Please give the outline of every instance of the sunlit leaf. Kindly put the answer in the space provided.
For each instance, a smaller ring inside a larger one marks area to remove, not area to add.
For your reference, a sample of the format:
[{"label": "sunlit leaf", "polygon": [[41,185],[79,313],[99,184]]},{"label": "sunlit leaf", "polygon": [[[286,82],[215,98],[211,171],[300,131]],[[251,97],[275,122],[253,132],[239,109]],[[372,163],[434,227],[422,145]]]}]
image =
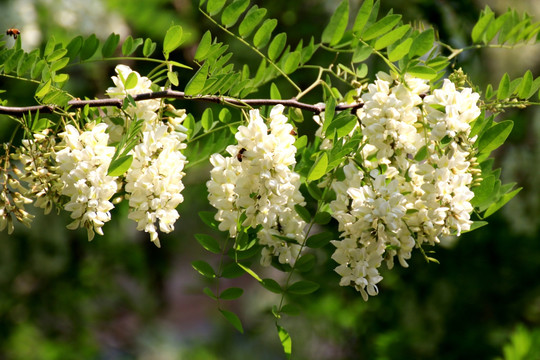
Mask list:
[{"label": "sunlit leaf", "polygon": [[163,44],[163,52],[167,60],[169,54],[181,45],[183,41],[183,28],[179,25],[174,25],[169,28],[166,33]]},{"label": "sunlit leaf", "polygon": [[195,95],[200,94],[204,87],[208,73],[209,63],[205,62],[204,64],[196,73],[190,80],[187,84],[185,90],[185,95]]},{"label": "sunlit leaf", "polygon": [[312,181],[317,180],[326,174],[326,170],[328,165],[328,156],[324,151],[319,157],[315,163],[311,168],[308,174],[307,179],[308,181]]},{"label": "sunlit leaf", "polygon": [[401,19],[401,15],[392,14],[394,15],[389,15],[383,18],[374,24],[365,29],[361,36],[362,39],[366,41],[376,38],[390,31],[394,26],[398,24]]},{"label": "sunlit leaf", "polygon": [[257,48],[261,48],[267,45],[271,37],[273,31],[277,25],[277,19],[267,19],[263,24],[257,31],[254,36],[253,43]]},{"label": "sunlit leaf", "polygon": [[331,17],[329,23],[325,28],[322,34],[322,42],[330,44],[330,46],[336,45],[342,38],[345,32],[348,23],[349,13],[349,5],[348,0],[343,0],[339,5]]},{"label": "sunlit leaf", "polygon": [[129,155],[127,155],[118,158],[112,161],[111,160],[107,174],[109,176],[120,176],[126,173],[128,169],[129,169],[131,165],[133,160],[133,156]]},{"label": "sunlit leaf", "polygon": [[236,0],[226,7],[222,14],[221,19],[222,24],[226,27],[230,27],[234,25],[237,21],[241,14],[246,10],[249,5],[250,1],[248,0]]},{"label": "sunlit leaf", "polygon": [[286,33],[283,32],[275,36],[273,40],[271,42],[268,49],[268,58],[273,61],[277,59],[282,52],[285,47],[286,43],[287,37]]},{"label": "sunlit leaf", "polygon": [[255,28],[263,19],[266,14],[267,10],[263,8],[259,8],[255,4],[248,12],[243,20],[240,24],[238,30],[239,35],[244,38],[250,35]]},{"label": "sunlit leaf", "polygon": [[403,38],[403,37],[409,30],[412,26],[408,25],[403,25],[397,28],[382,36],[376,40],[374,46],[375,50],[379,50],[387,47],[391,45],[397,41]]},{"label": "sunlit leaf", "polygon": [[496,124],[490,128],[485,131],[480,137],[478,141],[478,153],[483,153],[488,154],[503,144],[511,132],[514,124],[512,120],[506,120]]},{"label": "sunlit leaf", "polygon": [[276,323],[276,326],[278,331],[278,335],[284,351],[285,357],[286,355],[287,360],[290,360],[292,351],[292,340],[289,334],[284,328],[280,326]]},{"label": "sunlit leaf", "polygon": [[373,0],[364,0],[355,19],[355,21],[353,27],[353,32],[361,32],[364,28],[368,21],[373,7]]}]

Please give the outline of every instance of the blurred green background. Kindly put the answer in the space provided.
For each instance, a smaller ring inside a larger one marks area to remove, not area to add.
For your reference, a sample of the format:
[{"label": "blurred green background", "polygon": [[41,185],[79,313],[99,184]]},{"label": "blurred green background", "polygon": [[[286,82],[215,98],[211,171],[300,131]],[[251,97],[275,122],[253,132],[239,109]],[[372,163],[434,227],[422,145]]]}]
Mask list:
[{"label": "blurred green background", "polygon": [[[106,235],[88,243],[85,231],[67,231],[64,226],[70,221],[65,215],[38,216],[30,230],[19,226],[12,236],[0,232],[0,359],[284,359],[270,311],[277,298],[246,276],[226,282],[247,289],[242,299],[226,305],[241,316],[247,334],[241,335],[222,319],[214,302],[201,293],[206,282],[191,268],[191,261],[202,259],[214,261],[193,238],[194,233],[207,231],[196,214],[208,209],[205,186],[209,168],[206,164],[190,168],[185,178],[185,201],[179,208],[181,216],[174,233],[162,236],[162,248],[158,250],[127,216],[126,207],[115,208],[112,221],[103,228]],[[535,108],[503,114],[516,122],[508,145],[495,154],[506,181],[516,181],[525,189],[506,208],[490,218],[490,225],[436,248],[441,265],[427,264],[419,253],[414,255],[409,268],[384,271],[379,295],[366,302],[352,289],[339,287],[334,262],[327,260],[332,248],[316,253],[319,265],[309,277],[318,280],[325,290],[299,300],[302,310],[301,316],[283,321],[293,338],[293,359],[540,359],[540,242],[538,237],[540,225],[540,142],[540,112]],[[233,61],[255,67],[260,59],[214,27],[197,10],[196,1],[188,0],[13,0],[0,2],[0,29],[16,27],[22,31],[24,48],[42,47],[50,36],[64,42],[77,35],[95,33],[103,40],[112,32],[135,37],[150,37],[159,43],[171,23],[180,24],[191,36],[174,60],[190,64],[199,38],[209,28],[237,54]],[[468,45],[470,31],[485,3],[471,0],[382,0],[381,10],[404,14],[404,21],[436,27],[442,40],[456,47]],[[511,51],[497,50],[468,52],[459,57],[459,64],[482,89],[490,82],[496,86],[504,71],[517,78],[530,68],[535,76],[539,76],[539,48],[532,46]],[[290,44],[319,36],[338,2],[330,0],[298,0],[294,1],[251,1],[269,9],[269,16],[280,20],[275,33],[286,30]],[[99,62],[70,69],[72,79],[68,89],[76,96],[103,97],[116,62]],[[0,78],[0,86],[11,105],[31,105],[34,101],[26,83]],[[536,0],[520,1],[510,4],[540,20],[540,10]],[[177,108],[185,108],[197,117],[207,105],[177,101]],[[13,122],[0,115],[0,137],[3,141],[10,136]],[[314,80],[315,72],[301,72],[296,80],[305,86]],[[498,12],[506,10],[506,1],[485,1]],[[151,69],[147,64],[126,62],[144,74]],[[314,131],[306,113],[307,120],[301,131]],[[265,268],[266,276],[281,277],[277,271]],[[359,7],[360,1],[350,0],[353,11]],[[324,64],[327,59],[322,55],[313,60]],[[282,95],[292,95],[283,83]],[[255,96],[268,96],[267,88]],[[180,88],[190,77],[183,75]],[[314,96],[308,102],[321,101]]]}]

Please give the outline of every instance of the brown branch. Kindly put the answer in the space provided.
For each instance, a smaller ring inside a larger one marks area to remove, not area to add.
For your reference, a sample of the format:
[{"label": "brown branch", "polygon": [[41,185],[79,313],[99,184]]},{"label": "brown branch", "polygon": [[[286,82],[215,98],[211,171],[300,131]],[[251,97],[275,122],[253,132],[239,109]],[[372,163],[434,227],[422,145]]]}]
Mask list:
[{"label": "brown branch", "polygon": [[[241,106],[253,106],[276,105],[281,104],[285,106],[298,108],[318,114],[325,110],[325,104],[318,104],[314,105],[300,102],[295,99],[278,100],[270,99],[241,99],[219,96],[190,96],[181,91],[167,90],[162,91],[139,94],[132,97],[136,101],[140,101],[161,98],[169,98],[200,101]],[[36,106],[18,107],[0,106],[0,114],[3,114],[20,117],[29,113],[51,113],[59,107],[52,105],[34,105]],[[106,98],[106,99],[83,100],[75,99],[68,102],[68,107],[72,109],[77,109],[85,107],[87,105],[91,107],[106,107],[110,106],[120,108],[122,107],[123,99]],[[336,106],[336,110],[343,110],[350,109],[353,111],[361,107],[363,104],[341,104]]]}]

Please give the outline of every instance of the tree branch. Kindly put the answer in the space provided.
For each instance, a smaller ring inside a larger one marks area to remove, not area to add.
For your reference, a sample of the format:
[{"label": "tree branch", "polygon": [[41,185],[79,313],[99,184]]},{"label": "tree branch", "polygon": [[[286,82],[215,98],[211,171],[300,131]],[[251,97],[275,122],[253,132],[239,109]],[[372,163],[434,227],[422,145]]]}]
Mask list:
[{"label": "tree branch", "polygon": [[[167,90],[140,94],[133,96],[134,101],[140,101],[161,98],[168,98],[188,100],[200,101],[238,106],[253,106],[276,105],[281,104],[288,107],[298,108],[318,114],[324,111],[325,105],[321,103],[314,105],[300,102],[294,98],[282,100],[268,99],[239,99],[227,97],[211,95],[205,96],[190,96],[181,91]],[[18,107],[0,106],[0,114],[2,114],[20,117],[29,113],[51,113],[60,107],[53,105],[34,105],[36,106]],[[110,106],[120,108],[122,107],[123,99],[106,98],[106,99],[83,100],[75,99],[68,102],[68,107],[72,109],[77,109],[82,108],[87,105],[91,107],[108,107]],[[349,109],[352,111],[362,107],[362,104],[341,104],[336,106],[336,110],[344,110]]]}]

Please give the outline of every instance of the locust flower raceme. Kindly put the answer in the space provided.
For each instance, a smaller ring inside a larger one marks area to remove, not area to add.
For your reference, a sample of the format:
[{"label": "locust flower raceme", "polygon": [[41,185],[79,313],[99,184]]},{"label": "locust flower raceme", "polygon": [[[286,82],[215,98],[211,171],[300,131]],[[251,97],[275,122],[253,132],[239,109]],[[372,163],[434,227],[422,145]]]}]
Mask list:
[{"label": "locust flower raceme", "polygon": [[184,174],[183,169],[187,159],[181,152],[186,146],[182,141],[186,139],[185,133],[175,132],[169,132],[168,125],[160,125],[143,132],[141,143],[135,146],[132,152],[133,162],[125,177],[126,185],[125,189],[128,195],[130,210],[128,217],[137,222],[137,230],[143,230],[150,234],[151,241],[160,247],[156,224],[159,223],[159,230],[163,232],[168,233],[174,230],[174,224],[179,217],[176,207],[184,200],[181,193],[184,188],[182,181]]},{"label": "locust flower raceme", "polygon": [[353,285],[365,299],[378,293],[377,285],[382,279],[378,269],[384,261],[391,269],[395,256],[405,268],[414,247],[427,243],[432,245],[439,242],[441,236],[458,234],[471,228],[470,214],[473,208],[470,202],[474,195],[470,188],[473,181],[472,156],[469,150],[477,138],[470,138],[470,123],[481,114],[477,104],[479,96],[470,89],[457,90],[449,80],[445,80],[441,89],[430,90],[427,81],[406,75],[402,81],[385,73],[379,73],[375,82],[367,86],[367,92],[359,95],[363,105],[357,113],[363,138],[361,152],[363,159],[360,164],[351,162],[344,167],[342,179],[334,181],[332,185],[337,197],[330,205],[341,232],[341,240],[332,241],[336,249],[332,257],[338,264],[336,271],[341,277],[340,286]]},{"label": "locust flower raceme", "polygon": [[108,145],[109,136],[106,132],[107,127],[105,123],[96,124],[90,123],[86,131],[80,131],[71,125],[67,125],[65,131],[60,134],[64,148],[56,153],[56,159],[62,185],[61,194],[68,197],[69,201],[64,205],[64,209],[71,213],[71,218],[75,220],[68,226],[69,230],[83,227],[87,229],[89,241],[93,239],[95,233],[103,235],[102,226],[112,218],[110,212],[114,206],[110,200],[118,189],[117,177],[107,175],[108,168],[115,151],[114,147]]},{"label": "locust flower raceme", "polygon": [[293,127],[287,121],[287,117],[283,114],[284,106],[278,105],[271,110],[268,127],[258,110],[250,110],[248,124],[239,128],[235,136],[238,143],[227,147],[226,151],[231,156],[211,155],[210,162],[214,167],[211,171],[211,179],[207,183],[209,193],[208,198],[212,206],[216,207],[218,211],[215,218],[220,222],[219,229],[229,232],[231,237],[237,236],[238,226],[243,213],[246,217],[240,225],[244,227],[261,227],[257,234],[260,244],[264,246],[261,261],[262,265],[269,265],[273,256],[277,256],[280,263],[292,263],[297,256],[303,243],[305,223],[294,210],[294,204],[304,205],[304,200],[299,190],[301,178],[294,171],[296,149],[294,143]]}]

